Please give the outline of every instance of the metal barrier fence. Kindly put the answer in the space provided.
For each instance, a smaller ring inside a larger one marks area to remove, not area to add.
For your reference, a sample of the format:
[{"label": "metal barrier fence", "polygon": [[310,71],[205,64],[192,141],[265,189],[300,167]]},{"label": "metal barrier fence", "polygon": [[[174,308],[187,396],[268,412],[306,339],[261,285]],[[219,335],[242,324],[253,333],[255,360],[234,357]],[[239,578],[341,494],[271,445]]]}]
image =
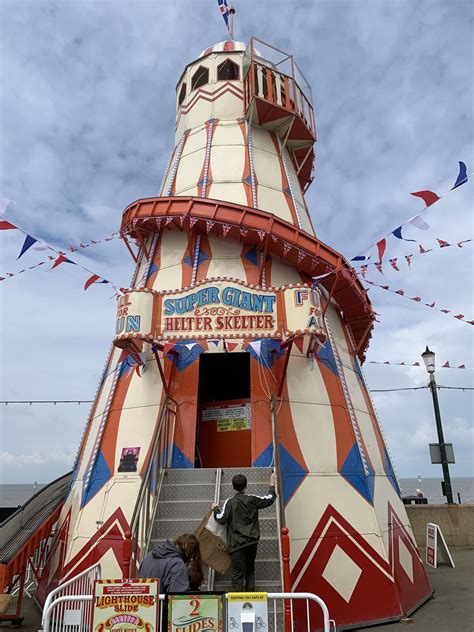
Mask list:
[{"label": "metal barrier fence", "polygon": [[[91,609],[89,605],[78,608],[66,608],[66,603],[77,601],[81,603],[91,601],[94,588],[94,581],[101,578],[101,566],[99,562],[71,579],[66,581],[48,594],[43,607],[42,624],[44,630],[47,615],[54,612],[55,622],[61,622],[61,625],[68,626],[66,629],[71,630],[84,630],[89,628],[91,621]],[[78,621],[78,628],[74,627],[74,620]],[[63,629],[55,627],[56,630]]]},{"label": "metal barrier fence", "polygon": [[[328,608],[321,598],[311,593],[268,593],[268,611],[273,620],[273,625],[269,626],[269,632],[283,632],[284,628],[283,602],[290,602],[291,628],[284,632],[314,632],[321,629],[325,632],[336,632],[336,625],[334,620],[329,618]],[[45,602],[42,620],[43,632],[88,632],[91,626],[92,618],[92,594],[86,595],[63,595]],[[311,607],[313,603],[322,611],[323,619],[323,628],[312,619]],[[160,629],[163,630],[163,607],[165,595],[159,595],[160,605],[159,619],[160,623]],[[295,615],[295,606],[299,609],[299,613]]]}]

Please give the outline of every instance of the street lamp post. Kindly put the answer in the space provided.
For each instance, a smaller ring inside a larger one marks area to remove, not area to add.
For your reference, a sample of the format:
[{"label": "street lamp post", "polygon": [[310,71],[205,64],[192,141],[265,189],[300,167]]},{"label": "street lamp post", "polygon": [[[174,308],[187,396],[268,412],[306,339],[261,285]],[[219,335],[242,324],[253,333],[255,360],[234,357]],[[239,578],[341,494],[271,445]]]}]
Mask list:
[{"label": "street lamp post", "polygon": [[438,400],[437,387],[434,374],[435,372],[435,353],[430,350],[427,346],[426,349],[421,355],[424,361],[428,373],[430,377],[430,387],[432,395],[435,415],[438,438],[444,482],[444,489],[448,504],[453,504],[453,499],[446,448],[444,440],[439,404]]}]

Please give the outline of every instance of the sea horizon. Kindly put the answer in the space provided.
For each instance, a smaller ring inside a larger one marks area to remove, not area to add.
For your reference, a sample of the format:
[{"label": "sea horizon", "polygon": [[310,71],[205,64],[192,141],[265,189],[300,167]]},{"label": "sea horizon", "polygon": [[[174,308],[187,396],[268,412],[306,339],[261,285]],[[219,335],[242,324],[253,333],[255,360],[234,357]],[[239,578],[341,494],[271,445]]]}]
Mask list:
[{"label": "sea horizon", "polygon": [[[400,484],[402,497],[415,495],[419,488],[431,504],[444,504],[447,500],[442,496],[441,489],[441,483],[442,479],[438,477],[419,477],[418,475],[415,477],[398,479]],[[0,484],[0,507],[15,507],[20,506],[24,503],[48,483],[31,482],[33,483],[16,483]],[[458,503],[458,493],[460,494],[461,504],[467,504],[474,503],[474,477],[451,477],[453,495],[455,503]]]}]

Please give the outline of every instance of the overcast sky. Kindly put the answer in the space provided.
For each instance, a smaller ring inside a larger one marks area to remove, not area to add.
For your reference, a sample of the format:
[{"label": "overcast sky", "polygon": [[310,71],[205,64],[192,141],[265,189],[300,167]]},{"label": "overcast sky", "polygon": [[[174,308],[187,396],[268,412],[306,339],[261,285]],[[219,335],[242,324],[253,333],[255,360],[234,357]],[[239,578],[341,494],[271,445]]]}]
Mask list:
[{"label": "overcast sky", "polygon": [[[59,248],[107,236],[119,228],[122,210],[134,199],[156,195],[173,144],[175,85],[185,64],[227,34],[215,0],[106,0],[1,0],[1,195],[13,200],[4,217]],[[252,34],[292,53],[312,86],[318,134],[315,179],[306,197],[318,236],[350,258],[425,207],[408,193],[429,188],[441,195],[454,185],[460,159],[473,171],[473,3],[469,0],[386,0],[314,1],[236,0],[235,39],[247,41]],[[43,267],[0,282],[1,332],[0,399],[92,399],[113,335],[115,304],[110,286],[97,285],[84,292],[85,272],[65,264],[50,272]],[[411,228],[411,235],[436,251],[413,258],[411,271],[402,262],[399,272],[385,268],[384,277],[372,267],[369,278],[465,315],[467,320],[474,318],[472,278],[473,247],[437,249],[436,236],[452,243],[473,237],[472,181],[448,195],[422,215],[432,227],[424,233]],[[6,483],[48,481],[70,470],[88,413],[88,405],[1,406],[0,479]],[[436,351],[439,364],[474,366],[471,325],[375,287],[369,292],[381,322],[376,326],[367,360],[418,362],[426,344]],[[430,392],[424,390],[374,394],[375,402],[399,476],[441,476],[441,468],[430,464],[427,444],[437,439]],[[440,390],[440,401],[446,440],[454,443],[457,464],[451,470],[453,476],[473,476],[473,391]],[[122,286],[129,283],[133,266],[123,243],[116,239],[71,255],[77,261]],[[365,364],[366,378],[371,389],[426,385],[425,369]],[[0,233],[0,277],[40,261],[44,253],[30,251],[16,262],[23,239],[10,231]],[[473,386],[473,370],[438,369],[437,378],[441,385]],[[413,243],[388,241],[386,258],[413,253]]]}]

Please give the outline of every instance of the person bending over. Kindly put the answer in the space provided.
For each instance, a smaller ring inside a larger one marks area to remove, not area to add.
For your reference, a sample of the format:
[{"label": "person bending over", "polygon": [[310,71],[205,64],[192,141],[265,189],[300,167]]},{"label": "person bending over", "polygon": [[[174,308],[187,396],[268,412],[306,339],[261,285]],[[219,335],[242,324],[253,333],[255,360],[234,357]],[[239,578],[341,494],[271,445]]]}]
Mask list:
[{"label": "person bending over", "polygon": [[247,478],[242,474],[235,475],[232,479],[233,488],[236,492],[234,496],[226,500],[221,509],[216,502],[211,505],[214,511],[214,517],[217,522],[227,526],[227,546],[230,554],[231,560],[232,590],[238,592],[245,590],[249,592],[255,592],[255,562],[260,535],[259,518],[259,510],[271,506],[276,500],[275,481],[275,476],[273,472],[270,478],[270,485],[267,495],[261,496],[244,493],[247,486]]},{"label": "person bending over", "polygon": [[184,592],[197,589],[197,584],[202,584],[203,579],[202,562],[199,542],[195,535],[189,534],[183,534],[173,542],[166,540],[146,555],[140,566],[139,573],[139,578],[156,578],[160,580],[160,593],[177,592]]}]

